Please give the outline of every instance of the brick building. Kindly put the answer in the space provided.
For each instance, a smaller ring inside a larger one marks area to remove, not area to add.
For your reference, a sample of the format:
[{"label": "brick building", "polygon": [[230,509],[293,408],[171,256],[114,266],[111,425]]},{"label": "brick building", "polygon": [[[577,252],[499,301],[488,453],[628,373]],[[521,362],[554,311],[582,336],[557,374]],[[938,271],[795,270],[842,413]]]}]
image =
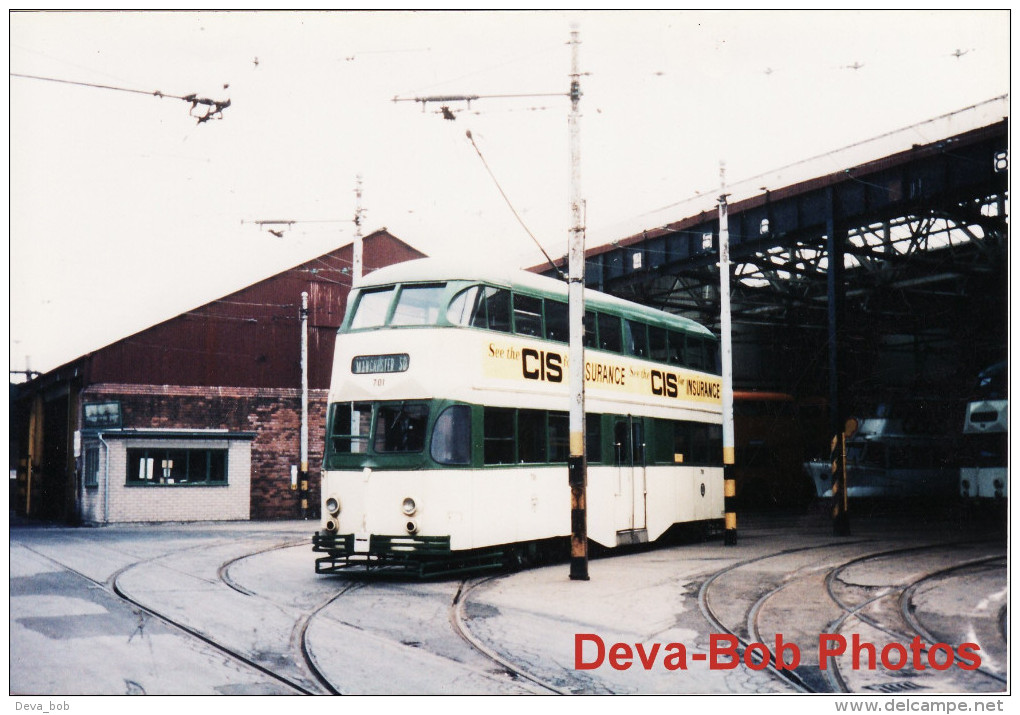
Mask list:
[{"label": "brick building", "polygon": [[[11,433],[12,507],[21,514],[76,523],[92,523],[295,518],[302,515],[302,493],[291,485],[300,460],[301,385],[301,293],[308,293],[308,511],[316,512],[326,406],[334,343],[349,293],[353,246],[347,245],[85,355],[23,384],[11,386]],[[364,238],[364,272],[424,255],[382,229]]]}]

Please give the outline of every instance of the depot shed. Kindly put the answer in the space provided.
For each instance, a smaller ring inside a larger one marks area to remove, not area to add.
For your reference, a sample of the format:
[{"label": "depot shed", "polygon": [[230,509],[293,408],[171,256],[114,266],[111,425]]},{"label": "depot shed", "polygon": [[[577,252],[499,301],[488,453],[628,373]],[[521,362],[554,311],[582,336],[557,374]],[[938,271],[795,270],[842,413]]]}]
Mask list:
[{"label": "depot shed", "polygon": [[[95,523],[299,518],[317,513],[326,404],[336,333],[341,324],[351,283],[352,245],[347,245],[113,343],[11,388],[11,505],[18,514],[75,523]],[[292,486],[292,475],[300,461],[301,392],[301,293],[308,293],[308,493]],[[383,229],[364,237],[364,272],[425,255]]]}]

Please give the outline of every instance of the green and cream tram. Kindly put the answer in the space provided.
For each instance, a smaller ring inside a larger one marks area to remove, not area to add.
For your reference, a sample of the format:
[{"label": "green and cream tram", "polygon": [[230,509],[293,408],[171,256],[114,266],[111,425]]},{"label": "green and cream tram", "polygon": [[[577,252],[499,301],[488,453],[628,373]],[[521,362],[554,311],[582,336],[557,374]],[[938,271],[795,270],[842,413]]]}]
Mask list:
[{"label": "green and cream tram", "polygon": [[[539,545],[570,535],[570,492],[567,481],[568,435],[568,320],[566,283],[525,271],[465,268],[424,258],[372,272],[351,293],[347,314],[338,334],[329,399],[322,483],[322,524],[314,539],[317,573],[331,573],[354,564],[406,566],[423,574],[491,565],[524,557]],[[690,320],[592,291],[585,291],[585,365],[588,538],[605,547],[655,540],[676,524],[719,522],[723,518],[722,413],[717,341],[706,328]]]}]

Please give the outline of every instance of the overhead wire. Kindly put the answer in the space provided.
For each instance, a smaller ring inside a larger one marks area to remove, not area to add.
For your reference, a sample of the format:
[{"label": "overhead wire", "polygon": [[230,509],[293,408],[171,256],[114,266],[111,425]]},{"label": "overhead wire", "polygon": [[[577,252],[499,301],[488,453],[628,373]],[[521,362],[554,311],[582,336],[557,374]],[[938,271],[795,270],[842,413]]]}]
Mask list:
[{"label": "overhead wire", "polygon": [[545,249],[527,226],[515,208],[486,161],[470,130],[467,130],[466,135],[474,148],[483,165],[495,184],[499,192],[515,217],[545,257],[549,264],[561,279],[565,279],[564,274],[549,255]]},{"label": "overhead wire", "polygon": [[[215,100],[198,96],[194,93],[184,96],[168,94],[158,90],[150,91],[79,81],[10,72],[9,76],[17,78],[37,80],[86,87],[140,94],[162,98],[176,99],[191,103],[191,116],[197,117],[197,123],[201,124],[212,119],[222,119],[222,111],[231,105],[230,99],[222,100]],[[208,107],[204,115],[195,115],[194,111],[199,104]]]}]

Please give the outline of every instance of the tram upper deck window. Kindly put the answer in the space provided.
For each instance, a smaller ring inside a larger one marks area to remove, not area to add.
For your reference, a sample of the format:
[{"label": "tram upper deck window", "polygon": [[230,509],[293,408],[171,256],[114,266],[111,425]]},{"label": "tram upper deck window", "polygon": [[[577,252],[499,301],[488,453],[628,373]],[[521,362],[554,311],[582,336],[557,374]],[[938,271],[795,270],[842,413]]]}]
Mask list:
[{"label": "tram upper deck window", "polygon": [[594,311],[586,311],[584,316],[583,323],[584,328],[583,343],[585,348],[597,349],[598,345],[597,325],[596,314]]},{"label": "tram upper deck window", "polygon": [[683,333],[672,331],[668,331],[667,363],[674,365],[683,365],[687,364],[685,360],[685,337]]},{"label": "tram upper deck window", "polygon": [[506,290],[487,286],[476,285],[459,292],[451,301],[447,310],[447,318],[452,324],[461,326],[495,330],[503,332],[511,332],[511,315],[510,292]]},{"label": "tram upper deck window", "polygon": [[668,351],[667,332],[665,328],[654,326],[648,326],[648,343],[650,356],[652,360],[663,363],[667,362]]},{"label": "tram upper deck window", "polygon": [[511,332],[511,317],[510,292],[506,290],[486,287],[483,299],[486,308],[487,320],[487,327],[492,330],[507,332]]},{"label": "tram upper deck window", "polygon": [[484,319],[484,306],[480,301],[483,294],[481,286],[475,285],[459,292],[452,299],[447,310],[447,320],[454,325],[463,326],[472,326],[479,312]]},{"label": "tram upper deck window", "polygon": [[545,301],[545,315],[546,339],[564,343],[569,341],[569,319],[568,304],[563,302],[547,299]]},{"label": "tram upper deck window", "polygon": [[402,326],[431,325],[436,323],[440,314],[441,302],[445,286],[441,284],[422,286],[406,286],[401,289],[390,322],[390,326]]},{"label": "tram upper deck window", "polygon": [[393,285],[384,288],[361,292],[350,327],[351,330],[382,326],[385,322],[394,289]]},{"label": "tram upper deck window", "polygon": [[536,337],[542,337],[544,333],[542,311],[543,303],[542,299],[520,294],[515,294],[513,299],[514,309],[514,327],[517,334]]},{"label": "tram upper deck window", "polygon": [[630,320],[624,320],[624,338],[627,354],[648,359],[649,354],[647,326],[643,323]]},{"label": "tram upper deck window", "polygon": [[612,352],[621,353],[623,345],[621,323],[621,319],[617,316],[608,314],[598,313],[598,329],[599,345],[600,349]]},{"label": "tram upper deck window", "polygon": [[704,370],[708,368],[705,361],[704,340],[691,336],[687,336],[687,341],[685,359],[685,363],[695,370]]},{"label": "tram upper deck window", "polygon": [[705,340],[708,368],[713,373],[721,374],[722,370],[721,363],[720,347],[718,342],[714,340]]}]

